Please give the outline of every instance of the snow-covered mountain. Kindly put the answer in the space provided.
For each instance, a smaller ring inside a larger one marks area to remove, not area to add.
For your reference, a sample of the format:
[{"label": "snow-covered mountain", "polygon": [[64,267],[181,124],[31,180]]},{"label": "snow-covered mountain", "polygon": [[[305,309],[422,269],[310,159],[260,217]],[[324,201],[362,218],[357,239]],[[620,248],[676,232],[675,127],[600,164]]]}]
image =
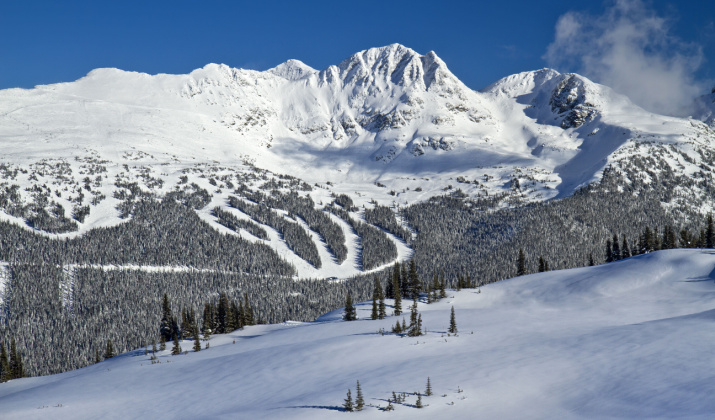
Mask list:
[{"label": "snow-covered mountain", "polygon": [[262,73],[211,64],[188,75],[150,75],[111,69],[97,69],[76,82],[37,87],[31,90],[10,89],[0,92],[0,135],[5,163],[25,163],[48,158],[73,160],[95,153],[113,163],[173,164],[191,162],[233,164],[249,159],[259,167],[316,182],[345,183],[344,190],[353,193],[356,186],[378,182],[398,190],[419,186],[427,194],[403,193],[394,198],[371,191],[381,201],[411,202],[440,190],[458,175],[477,183],[460,185],[467,194],[502,192],[505,183],[518,176],[533,177],[533,185],[523,188],[531,200],[570,194],[574,188],[597,177],[613,151],[633,139],[635,132],[661,140],[708,132],[683,120],[653,115],[633,105],[627,98],[577,75],[541,70],[507,77],[478,93],[462,84],[433,52],[423,55],[403,46],[395,44],[359,52],[341,63],[318,71],[294,59]]},{"label": "snow-covered mountain", "polygon": [[[412,259],[422,279],[443,271],[449,285],[466,273],[483,285],[513,276],[513,259],[523,246],[529,267],[542,257],[558,268],[576,267],[593,257],[599,262],[607,238],[636,245],[645,226],[658,233],[668,225],[681,233],[681,244],[707,243],[701,216],[715,209],[715,133],[712,126],[712,95],[699,98],[701,112],[687,119],[655,115],[635,106],[628,98],[583,77],[544,69],[509,76],[478,92],[467,88],[433,52],[423,55],[398,44],[359,52],[337,65],[319,71],[293,59],[263,73],[210,64],[187,75],[152,75],[99,68],[76,82],[0,91],[0,340],[16,338],[31,374],[45,374],[86,366],[108,339],[125,351],[155,339],[160,295],[167,293],[180,308],[199,308],[223,291],[234,302],[252,303],[262,318],[275,322],[290,319],[308,320],[341,304],[348,290],[363,299],[371,293],[375,276],[384,284],[394,263]],[[453,353],[454,359],[476,359],[473,349],[488,351],[478,339],[487,315],[481,309],[501,299],[510,312],[495,310],[494,320],[513,319],[513,310],[541,292],[522,294],[511,287],[527,280],[513,280],[479,295],[459,294],[467,303],[470,350]],[[346,341],[341,323],[325,323],[249,328],[250,334],[276,329],[282,343],[298,343],[302,333],[337,334],[324,348],[341,351],[345,342],[360,346],[365,335],[388,325],[361,323]],[[319,397],[317,381],[306,395],[262,400],[252,382],[234,387],[279,412],[299,416],[285,406],[332,405],[342,390]],[[609,284],[597,292],[613,296],[651,278],[632,275],[652,262],[658,275],[681,260],[646,256],[620,266],[631,267],[618,285]],[[226,360],[253,367],[265,354],[240,355],[217,339],[215,350],[183,359],[205,361],[217,372]],[[509,380],[492,389],[448,363],[444,369],[472,390],[510,389]],[[446,305],[425,307],[426,327],[439,332]],[[573,395],[574,400],[549,402],[550,407],[576,407],[588,417],[588,393]],[[555,296],[581,293],[542,286],[562,274],[529,277]],[[563,274],[565,281],[585,284],[583,277],[611,269],[597,268]],[[26,414],[28,400],[19,399],[0,399],[0,403]],[[53,389],[54,378],[15,382]],[[56,402],[36,402],[35,406],[83,404],[80,400],[64,398]],[[669,318],[689,313],[674,303],[664,310]],[[271,350],[275,339],[259,337],[249,342]],[[580,376],[568,383],[553,378],[557,391],[572,389]],[[499,332],[517,326],[497,323],[490,340],[500,340]],[[536,342],[516,344],[515,360]],[[578,336],[589,323],[563,327]],[[576,309],[558,313],[566,320],[578,320]],[[96,384],[96,377],[73,373],[81,381]],[[470,414],[485,401],[462,405]],[[330,361],[310,343],[304,349]],[[136,359],[126,356],[108,363],[134,363]],[[697,265],[710,257],[701,254],[688,262]],[[614,306],[604,302],[598,313],[610,313]],[[632,361],[626,357],[613,368],[616,372]],[[538,368],[531,364],[521,371],[527,377]],[[708,309],[697,299],[687,300],[702,311]],[[180,381],[170,370],[161,380]],[[498,418],[501,405],[484,417]],[[643,311],[656,313],[657,299]],[[367,365],[362,366],[349,374],[356,379]],[[452,376],[434,373],[441,384]],[[405,386],[413,387],[413,377],[405,374]],[[441,349],[425,355],[427,365]],[[552,295],[538,295],[546,307]],[[579,352],[559,345],[558,353]],[[596,345],[613,347],[609,337]],[[634,323],[657,318],[634,316]],[[565,296],[554,302],[568,307]],[[616,325],[611,317],[601,327]],[[440,334],[430,346],[444,341]]]},{"label": "snow-covered mountain", "polygon": [[[357,304],[359,321],[341,321],[342,308],[313,322],[252,326],[230,334],[212,336],[209,348],[193,353],[190,339],[180,343],[189,353],[175,356],[159,351],[157,364],[141,348],[79,370],[51,376],[13,380],[0,385],[0,410],[5,418],[42,419],[138,418],[149,417],[175,418],[330,419],[352,415],[341,410],[348,388],[355,400],[358,380],[366,403],[365,412],[351,414],[368,418],[540,419],[647,418],[710,419],[714,410],[711,352],[715,326],[712,321],[715,312],[713,274],[715,255],[707,250],[668,250],[644,255],[605,265],[535,274],[488,285],[478,290],[448,291],[448,297],[430,305],[421,300],[418,307],[427,335],[406,338],[388,332],[402,316],[370,321],[370,302]],[[392,403],[394,412],[382,412],[395,392],[407,394],[404,403]],[[454,308],[458,334],[448,334],[450,308]],[[434,395],[424,395],[428,376]],[[424,408],[415,408],[419,392]]]},{"label": "snow-covered mountain", "polygon": [[[263,73],[210,64],[187,75],[152,75],[101,68],[74,82],[0,91],[0,217],[45,231],[33,218],[75,218],[48,232],[70,236],[122,222],[120,207],[125,197],[146,193],[160,196],[192,184],[208,192],[211,203],[198,213],[218,229],[223,229],[209,213],[216,206],[227,209],[227,200],[239,183],[256,189],[287,174],[310,186],[301,191],[320,208],[340,194],[347,194],[358,208],[376,203],[396,208],[445,193],[475,197],[509,197],[508,205],[568,196],[578,188],[600,179],[609,164],[624,176],[621,184],[647,184],[661,172],[693,178],[713,175],[703,167],[713,164],[715,133],[702,121],[659,116],[642,110],[620,94],[580,76],[546,69],[509,76],[480,91],[471,90],[456,78],[434,52],[423,55],[398,44],[362,51],[335,65],[319,71],[293,59]],[[707,189],[694,182],[681,192],[684,198],[702,200]],[[299,270],[304,276],[329,275],[348,268],[337,264],[332,271]],[[283,255],[292,255],[277,239],[269,243]],[[659,159],[653,167],[633,164],[655,156]],[[259,168],[261,176],[242,176]],[[360,272],[354,265],[348,272]]]}]

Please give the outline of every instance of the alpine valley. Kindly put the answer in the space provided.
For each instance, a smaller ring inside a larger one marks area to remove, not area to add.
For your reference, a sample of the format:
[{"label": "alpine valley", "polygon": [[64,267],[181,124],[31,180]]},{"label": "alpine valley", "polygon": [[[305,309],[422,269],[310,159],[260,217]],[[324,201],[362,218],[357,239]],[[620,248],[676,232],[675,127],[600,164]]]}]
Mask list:
[{"label": "alpine valley", "polygon": [[[93,364],[110,341],[117,352],[134,352],[110,363],[111,369],[138,369],[133,359],[158,340],[167,300],[176,315],[175,325],[186,319],[205,325],[206,308],[224,300],[244,312],[250,308],[254,323],[309,322],[253,327],[210,340],[217,356],[193,360],[189,369],[219,369],[218,355],[238,364],[256,364],[259,346],[283,355],[278,339],[308,355],[297,332],[325,330],[329,348],[354,340],[385,326],[351,329],[349,338],[332,315],[321,316],[344,306],[347,293],[357,302],[371,298],[376,283],[388,290],[395,274],[419,280],[406,289],[430,300],[433,286],[482,288],[483,293],[451,292],[450,302],[463,302],[471,316],[485,318],[493,340],[497,340],[498,320],[515,323],[506,308],[538,303],[538,313],[551,320],[549,296],[563,303],[565,317],[575,313],[570,281],[605,274],[647,288],[649,298],[627,319],[652,321],[663,283],[694,302],[692,312],[669,300],[666,313],[679,317],[713,310],[667,276],[645,286],[627,275],[629,267],[650,270],[690,261],[692,275],[712,282],[712,256],[705,251],[668,251],[655,256],[638,256],[616,268],[585,268],[494,283],[527,272],[576,268],[613,259],[604,249],[644,253],[658,249],[712,245],[706,219],[715,206],[715,93],[694,99],[690,117],[662,116],[644,110],[619,93],[579,75],[544,69],[508,76],[477,92],[462,84],[433,51],[423,55],[399,44],[358,52],[341,63],[318,71],[295,59],[263,72],[210,64],[187,75],[147,74],[100,68],[74,82],[0,91],[0,342],[15,344],[27,376],[55,374]],[[557,409],[544,402],[537,409],[565,418],[578,406],[576,417],[611,416],[615,411],[597,411],[578,394]],[[314,396],[281,403],[280,416],[310,416],[328,403]],[[2,392],[0,396],[22,417],[48,415],[47,410],[23,411],[32,398]],[[244,357],[230,349],[229,340],[256,339]],[[66,418],[103,416],[94,406],[63,414]],[[241,407],[249,418],[270,418],[265,406]],[[95,375],[81,374],[71,386],[88,390]],[[602,314],[616,307],[614,303],[595,303],[585,309]],[[160,377],[162,383],[191,381],[187,373]],[[605,289],[621,297],[625,291],[600,277]],[[595,346],[611,345],[613,334],[594,337]],[[452,361],[447,376],[436,374],[443,384],[460,370]],[[493,406],[484,418],[510,418]],[[539,290],[539,278],[549,287],[531,300],[528,290]],[[469,317],[469,328],[479,335],[479,320]],[[431,319],[445,303],[437,303],[424,318]],[[465,378],[475,392],[484,385]],[[471,406],[459,403],[456,409],[471,413]],[[570,321],[563,329],[587,327]],[[438,353],[431,350],[429,364],[436,363]],[[284,404],[302,406],[297,415]],[[599,329],[613,321],[604,315]],[[230,415],[220,409],[208,417]],[[128,375],[117,380],[129,388]],[[612,363],[614,372],[626,358]],[[35,382],[52,389],[54,382]],[[634,399],[628,409],[646,400]]]}]

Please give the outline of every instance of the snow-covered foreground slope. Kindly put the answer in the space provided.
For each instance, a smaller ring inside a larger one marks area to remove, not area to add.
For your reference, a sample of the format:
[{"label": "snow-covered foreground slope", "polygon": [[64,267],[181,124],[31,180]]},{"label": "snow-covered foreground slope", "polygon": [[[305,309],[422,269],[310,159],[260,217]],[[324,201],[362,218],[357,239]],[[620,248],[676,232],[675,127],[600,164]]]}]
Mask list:
[{"label": "snow-covered foreground slope", "polygon": [[[341,322],[339,310],[312,322],[248,327],[242,331],[212,338],[210,349],[178,356],[162,354],[154,365],[141,349],[77,371],[51,376],[15,380],[0,385],[0,412],[3,418],[267,418],[453,418],[464,419],[585,418],[712,418],[715,407],[711,354],[715,336],[715,251],[675,250],[649,254],[606,265],[532,275],[488,285],[480,290],[449,291],[447,300],[418,306],[429,334],[416,339],[377,332],[390,329],[397,319],[368,320],[370,304],[358,305],[358,322]],[[339,411],[348,387],[355,398],[355,381],[359,379],[368,405],[365,412],[349,414]],[[394,413],[380,412],[393,392],[408,393],[406,404],[396,404]],[[425,408],[416,409],[414,392],[423,392],[429,376],[436,395],[422,398]],[[459,336],[446,336],[450,307],[455,306]]]}]

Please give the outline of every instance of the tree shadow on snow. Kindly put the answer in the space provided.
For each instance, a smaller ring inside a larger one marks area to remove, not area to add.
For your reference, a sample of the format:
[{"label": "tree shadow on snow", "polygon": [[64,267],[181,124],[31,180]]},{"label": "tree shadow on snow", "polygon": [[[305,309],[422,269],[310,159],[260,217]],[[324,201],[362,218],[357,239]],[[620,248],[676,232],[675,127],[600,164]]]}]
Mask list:
[{"label": "tree shadow on snow", "polygon": [[301,406],[295,406],[285,407],[288,408],[294,408],[313,409],[320,409],[336,411],[347,411],[341,406],[328,406],[308,405],[305,405]]}]

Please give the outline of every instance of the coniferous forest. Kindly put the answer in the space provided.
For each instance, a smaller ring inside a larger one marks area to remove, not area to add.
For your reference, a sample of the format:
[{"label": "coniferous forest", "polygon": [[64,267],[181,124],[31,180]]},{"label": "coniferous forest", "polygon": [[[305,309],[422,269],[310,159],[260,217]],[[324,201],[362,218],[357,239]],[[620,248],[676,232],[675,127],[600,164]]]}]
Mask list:
[{"label": "coniferous forest", "polygon": [[[228,331],[217,319],[225,319],[226,307],[237,317],[250,304],[253,322],[306,321],[344,305],[348,292],[353,302],[368,300],[376,293],[375,280],[388,299],[402,298],[399,311],[408,314],[415,293],[436,292],[437,288],[478,286],[525,273],[598,264],[657,249],[713,245],[712,223],[685,205],[661,206],[672,201],[671,188],[679,180],[664,178],[662,183],[638,190],[618,191],[623,174],[606,170],[602,180],[562,200],[503,207],[504,196],[471,199],[453,192],[398,210],[376,205],[364,211],[364,222],[351,215],[356,209],[348,196],[340,195],[323,207],[297,194],[276,191],[266,193],[239,186],[227,204],[244,212],[251,220],[237,218],[220,208],[212,209],[218,223],[233,231],[245,230],[254,237],[265,238],[266,232],[258,223],[274,228],[296,254],[318,268],[322,262],[305,227],[319,235],[336,262],[346,259],[345,238],[332,216],[347,222],[361,240],[360,266],[366,270],[389,264],[387,269],[337,282],[320,279],[296,279],[294,267],[276,254],[269,246],[234,235],[222,234],[197,215],[196,210],[210,205],[205,190],[195,187],[163,196],[133,194],[119,205],[128,221],[117,226],[95,229],[71,239],[52,239],[8,222],[0,222],[0,270],[6,279],[2,304],[0,340],[15,362],[11,375],[18,375],[18,362],[23,375],[41,375],[60,372],[94,363],[111,342],[113,353],[150,345],[159,340],[163,298],[166,294],[179,330],[176,335],[185,338],[195,335],[191,326],[183,327],[182,314],[191,314],[192,323],[201,331]],[[410,263],[398,264],[400,275],[410,281],[394,283],[395,270],[390,264],[397,256],[394,242],[388,239],[386,231],[407,242],[414,252]],[[404,327],[419,332],[418,319]],[[229,329],[243,324],[236,317]],[[206,304],[216,305],[216,310],[205,311]],[[524,250],[520,268],[519,250]]]}]

